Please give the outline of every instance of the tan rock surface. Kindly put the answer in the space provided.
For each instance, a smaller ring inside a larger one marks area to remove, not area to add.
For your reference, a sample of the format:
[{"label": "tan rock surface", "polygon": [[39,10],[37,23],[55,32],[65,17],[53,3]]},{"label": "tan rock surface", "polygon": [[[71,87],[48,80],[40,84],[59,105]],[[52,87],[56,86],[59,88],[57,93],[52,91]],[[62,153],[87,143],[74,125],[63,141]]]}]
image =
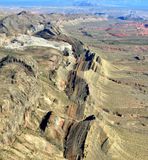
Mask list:
[{"label": "tan rock surface", "polygon": [[[31,159],[42,160],[62,160],[66,159],[71,160],[79,160],[83,159],[90,160],[147,160],[148,154],[148,106],[148,89],[147,82],[148,78],[147,67],[148,67],[147,46],[140,45],[135,46],[103,44],[97,44],[97,46],[92,46],[95,39],[89,37],[86,44],[92,47],[87,47],[81,42],[76,39],[77,38],[85,42],[87,37],[79,35],[77,28],[83,27],[83,24],[77,23],[70,23],[67,30],[68,33],[72,28],[71,34],[74,38],[70,37],[59,32],[51,35],[49,31],[42,29],[37,33],[31,34],[25,31],[26,25],[23,31],[19,28],[16,32],[13,25],[9,27],[10,18],[14,18],[15,23],[22,25],[21,19],[27,20],[29,24],[38,24],[38,20],[43,17],[35,17],[35,21],[30,20],[28,13],[22,11],[20,15],[16,14],[1,20],[6,26],[6,28],[10,27],[9,31],[13,33],[11,36],[3,35],[7,44],[4,48],[0,47],[0,145],[0,159],[5,160],[18,160],[22,159],[27,160]],[[90,27],[95,20],[92,22],[87,21],[87,27]],[[12,39],[17,39],[13,45]],[[2,27],[0,31],[4,31]]]}]

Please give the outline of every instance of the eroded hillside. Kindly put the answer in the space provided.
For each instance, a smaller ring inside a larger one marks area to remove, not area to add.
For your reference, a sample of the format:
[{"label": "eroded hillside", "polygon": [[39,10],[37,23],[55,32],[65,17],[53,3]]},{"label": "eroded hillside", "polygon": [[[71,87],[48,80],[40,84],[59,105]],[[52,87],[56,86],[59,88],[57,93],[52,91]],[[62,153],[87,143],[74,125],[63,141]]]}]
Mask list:
[{"label": "eroded hillside", "polygon": [[9,16],[1,20],[0,30],[1,36],[0,61],[0,137],[0,159],[4,160],[11,159],[19,160],[23,159],[27,160],[31,159],[60,160],[64,159],[73,160],[89,159],[98,160],[147,160],[148,154],[148,123],[147,119],[148,107],[148,102],[147,98],[148,92],[147,79],[148,81],[147,70],[148,64],[147,49],[139,54],[134,54],[127,46],[123,48],[128,51],[123,51],[121,46],[122,54],[119,56],[118,50],[112,52],[112,46],[107,46],[109,51],[101,44],[100,48],[93,47],[89,48],[79,40],[73,34],[69,35],[64,33],[55,25],[50,20],[50,16],[44,15],[35,15],[26,12],[22,12],[17,14]]}]

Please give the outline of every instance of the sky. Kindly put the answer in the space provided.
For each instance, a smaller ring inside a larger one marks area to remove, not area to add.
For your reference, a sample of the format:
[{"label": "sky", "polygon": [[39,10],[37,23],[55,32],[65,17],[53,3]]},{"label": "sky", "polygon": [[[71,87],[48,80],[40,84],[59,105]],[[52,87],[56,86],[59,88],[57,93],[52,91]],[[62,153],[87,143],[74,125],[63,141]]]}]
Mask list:
[{"label": "sky", "polygon": [[0,0],[0,6],[19,6],[23,7],[24,6],[73,6],[74,4],[78,4],[80,2],[84,2],[91,3],[99,5],[107,5],[123,7],[128,7],[132,9],[133,8],[143,8],[148,9],[148,0]]}]

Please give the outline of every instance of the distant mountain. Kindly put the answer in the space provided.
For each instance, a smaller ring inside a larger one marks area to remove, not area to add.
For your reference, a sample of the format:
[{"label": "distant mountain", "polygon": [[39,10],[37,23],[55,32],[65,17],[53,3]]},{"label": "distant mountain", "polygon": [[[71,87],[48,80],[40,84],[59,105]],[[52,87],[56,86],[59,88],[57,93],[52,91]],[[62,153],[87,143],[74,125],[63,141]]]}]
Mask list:
[{"label": "distant mountain", "polygon": [[103,17],[107,17],[110,16],[106,13],[102,12],[95,12],[94,15],[97,16]]},{"label": "distant mountain", "polygon": [[119,16],[118,19],[123,20],[130,20],[139,21],[143,21],[144,19],[145,18],[141,17],[135,13],[131,11],[130,14],[123,16]]},{"label": "distant mountain", "polygon": [[97,3],[89,1],[77,1],[72,4],[75,6],[79,6],[83,7],[87,6],[88,7],[95,6],[99,5]]}]

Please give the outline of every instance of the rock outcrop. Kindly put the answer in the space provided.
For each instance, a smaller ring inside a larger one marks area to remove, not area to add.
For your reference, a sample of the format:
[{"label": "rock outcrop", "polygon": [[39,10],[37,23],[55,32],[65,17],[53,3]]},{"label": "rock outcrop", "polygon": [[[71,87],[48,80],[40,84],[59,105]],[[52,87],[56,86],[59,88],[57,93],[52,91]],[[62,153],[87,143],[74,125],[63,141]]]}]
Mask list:
[{"label": "rock outcrop", "polygon": [[[85,141],[91,125],[91,121],[95,119],[94,115],[84,119],[85,103],[89,95],[89,86],[80,73],[83,69],[81,68],[82,64],[80,63],[84,63],[83,68],[89,69],[93,59],[91,55],[88,55],[88,51],[84,51],[83,46],[78,46],[78,49],[74,50],[72,48],[77,47],[77,44],[75,39],[71,45],[65,42],[60,42],[60,41],[51,43],[53,46],[42,48],[41,44],[39,48],[26,48],[19,50],[15,51],[9,48],[9,50],[4,49],[0,62],[0,71],[1,73],[0,80],[3,81],[1,87],[3,91],[1,94],[1,116],[2,122],[0,126],[1,130],[1,143],[0,145],[1,149],[0,156],[3,160],[10,156],[13,158],[18,159],[22,158],[27,159],[32,157],[36,158],[39,154],[47,149],[47,155],[40,155],[41,158],[48,159],[51,157],[51,159],[57,158],[58,159],[66,158],[73,160],[77,158],[82,159],[84,156],[84,151]],[[65,81],[65,88],[59,92],[59,87],[57,81]],[[33,148],[38,154],[31,155]],[[61,69],[68,74],[65,75],[61,75]],[[81,47],[81,52],[77,53],[79,49]],[[13,53],[8,55],[8,51]],[[67,44],[61,49],[62,45]],[[24,40],[24,45],[27,44]],[[58,49],[57,43],[59,45]]]},{"label": "rock outcrop", "polygon": [[131,54],[132,50],[128,55],[128,49],[107,45],[110,49],[108,54],[106,47],[106,52],[85,46],[81,41],[64,34],[59,29],[51,23],[49,17],[45,15],[37,15],[26,12],[22,12],[8,17],[1,20],[0,33],[6,33],[4,42],[0,49],[0,147],[0,159],[5,160],[18,160],[22,159],[27,160],[31,159],[58,160],[121,160],[147,160],[148,154],[148,146],[147,142],[148,138],[148,124],[147,119],[148,105],[147,94],[148,96],[147,75],[148,60],[145,49],[145,54]]},{"label": "rock outcrop", "polygon": [[34,104],[39,94],[39,92],[37,93],[38,88],[37,83],[37,73],[38,71],[36,63],[31,57],[27,57],[9,56],[9,55],[2,58],[1,57],[0,64],[0,74],[1,86],[0,84],[1,92],[0,96],[1,116],[1,120],[0,131],[1,145],[7,145],[12,144],[14,140],[17,133],[22,129],[19,129],[23,126],[24,122],[24,117],[27,111],[28,109],[29,111],[30,106]]},{"label": "rock outcrop", "polygon": [[31,34],[31,35],[42,31],[47,30],[48,32],[51,36],[54,35],[59,34],[59,32],[57,28],[52,25],[51,24],[49,18],[43,15],[39,15],[37,16],[34,14],[24,11],[21,12],[17,14],[11,15],[6,17],[0,21],[0,33],[4,33],[9,36],[11,35],[24,34]]}]

